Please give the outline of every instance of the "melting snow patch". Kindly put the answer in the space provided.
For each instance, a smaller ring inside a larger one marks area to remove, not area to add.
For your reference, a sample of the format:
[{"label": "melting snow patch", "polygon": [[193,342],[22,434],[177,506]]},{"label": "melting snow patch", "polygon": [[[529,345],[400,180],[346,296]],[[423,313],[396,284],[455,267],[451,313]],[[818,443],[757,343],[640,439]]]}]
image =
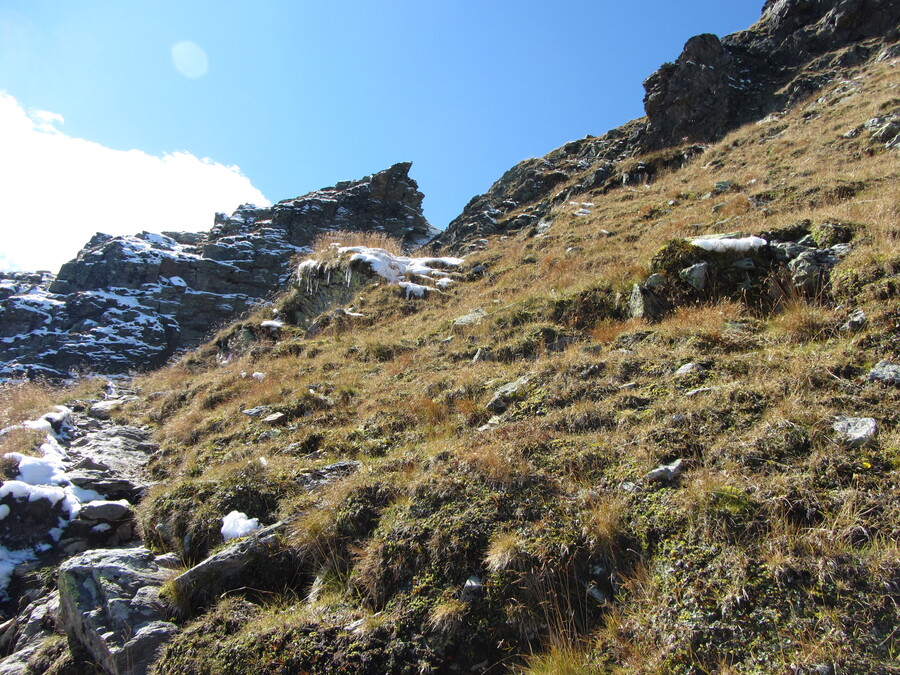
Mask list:
[{"label": "melting snow patch", "polygon": [[768,244],[767,240],[754,236],[739,238],[703,237],[688,240],[690,243],[707,251],[724,252],[734,251],[737,252],[746,252],[760,248]]},{"label": "melting snow patch", "polygon": [[223,517],[223,524],[221,530],[222,535],[226,541],[236,538],[245,536],[260,528],[258,518],[249,519],[244,513],[235,510]]},{"label": "melting snow patch", "polygon": [[280,329],[284,325],[282,321],[276,320],[268,320],[261,322],[260,326],[265,328]]},{"label": "melting snow patch", "polygon": [[[414,283],[409,280],[414,277],[433,282],[448,278],[448,273],[444,270],[462,265],[463,259],[450,257],[411,257],[395,255],[383,249],[363,247],[341,247],[334,245],[341,257],[349,255],[348,263],[361,262],[365,264],[376,274],[391,284],[397,284],[404,288],[407,297],[423,297],[426,290],[434,290],[445,287],[447,283],[428,286]],[[318,261],[311,259],[303,262],[298,266],[298,276],[302,279],[307,279],[307,290],[312,291],[312,278],[319,270],[321,266]],[[347,278],[349,284],[349,270]]]}]

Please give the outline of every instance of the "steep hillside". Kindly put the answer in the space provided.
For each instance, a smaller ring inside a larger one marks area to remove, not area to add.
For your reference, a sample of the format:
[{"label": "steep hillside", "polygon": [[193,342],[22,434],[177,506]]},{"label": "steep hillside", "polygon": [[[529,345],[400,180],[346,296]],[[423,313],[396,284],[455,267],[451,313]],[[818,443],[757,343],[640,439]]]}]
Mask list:
[{"label": "steep hillside", "polygon": [[[149,486],[134,516],[146,549],[99,548],[45,571],[19,568],[12,582],[31,590],[20,598],[17,623],[0,631],[8,646],[38,622],[47,633],[28,643],[21,672],[85,672],[82,659],[114,668],[139,661],[154,673],[413,673],[438,672],[621,673],[900,673],[900,304],[900,53],[895,45],[898,2],[768,2],[759,25],[719,42],[731,63],[791,42],[808,59],[791,58],[748,122],[742,102],[712,136],[656,147],[653,114],[597,139],[584,139],[514,168],[472,204],[426,255],[374,234],[331,232],[319,238],[283,293],[166,368],[133,379],[131,392],[113,392],[92,414],[113,421],[88,423],[72,434],[113,433],[106,424],[147,426],[158,444],[145,468]],[[145,607],[139,587],[158,590],[166,605],[138,629],[113,622],[122,605]],[[12,388],[4,425],[42,413],[51,399]],[[34,588],[57,580],[59,612]],[[95,391],[60,392],[86,411]],[[691,51],[716,45],[705,36],[687,43]],[[695,66],[684,54],[670,71]],[[72,636],[70,649],[47,623]]]}]

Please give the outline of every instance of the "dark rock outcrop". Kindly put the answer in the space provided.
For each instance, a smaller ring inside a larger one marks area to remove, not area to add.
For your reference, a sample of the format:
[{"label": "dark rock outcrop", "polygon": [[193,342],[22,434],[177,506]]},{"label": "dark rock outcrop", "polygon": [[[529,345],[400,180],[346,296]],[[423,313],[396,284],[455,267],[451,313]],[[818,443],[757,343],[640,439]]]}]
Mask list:
[{"label": "dark rock outcrop", "polygon": [[738,126],[792,106],[826,84],[846,68],[872,57],[885,41],[897,40],[900,21],[900,4],[892,0],[767,0],[759,22],[749,29],[720,39],[710,34],[695,36],[687,42],[682,53],[674,63],[666,63],[645,81],[645,109],[650,123],[645,141],[647,149],[669,146],[682,142],[709,142],[717,140]]},{"label": "dark rock outcrop", "polygon": [[[799,103],[856,64],[899,49],[894,43],[900,38],[900,4],[894,0],[769,0],[764,6],[761,19],[751,28],[720,39],[709,33],[690,38],[676,62],[664,64],[644,82],[646,116],[602,135],[571,142],[540,158],[526,160],[513,167],[484,194],[474,198],[433,243],[454,252],[482,248],[486,236],[533,228],[546,230],[551,209],[580,194],[603,192],[620,185],[634,185],[651,181],[659,170],[677,168],[704,151],[703,144],[715,141],[737,127]],[[894,117],[886,116],[877,130],[887,147],[900,147]],[[582,204],[573,204],[576,216]],[[640,163],[630,159],[642,154]]]},{"label": "dark rock outcrop", "polygon": [[621,184],[621,175],[615,171],[616,165],[634,154],[647,126],[643,120],[637,120],[609,132],[601,137],[589,137],[568,143],[543,157],[524,160],[505,173],[487,192],[472,199],[464,209],[432,243],[455,253],[478,247],[477,240],[492,234],[518,231],[524,228],[537,226],[549,215],[551,206],[565,201],[569,194],[562,186],[574,180],[580,181],[574,191],[582,191],[608,188],[615,184]]},{"label": "dark rock outcrop", "polygon": [[383,232],[413,247],[430,240],[437,232],[421,215],[422,194],[408,174],[410,163],[402,163],[363,179],[345,182],[264,208],[243,205],[230,216],[216,214],[214,227],[207,233],[142,233],[132,236],[95,235],[73,261],[64,264],[55,279],[43,274],[4,280],[0,289],[0,375],[63,375],[77,368],[112,373],[162,365],[177,349],[195,346],[213,330],[284,287],[292,271],[291,258],[307,250],[319,234],[332,230]]}]

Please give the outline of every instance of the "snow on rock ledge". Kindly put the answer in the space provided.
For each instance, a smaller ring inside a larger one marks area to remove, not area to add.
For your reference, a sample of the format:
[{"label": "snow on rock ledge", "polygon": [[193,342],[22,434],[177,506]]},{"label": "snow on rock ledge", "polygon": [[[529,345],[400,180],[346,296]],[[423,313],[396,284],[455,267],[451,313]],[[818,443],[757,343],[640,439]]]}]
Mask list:
[{"label": "snow on rock ledge", "polygon": [[761,247],[766,246],[768,242],[764,239],[755,236],[739,237],[735,237],[731,235],[714,235],[694,238],[687,240],[693,245],[708,251],[721,252],[744,252],[755,251]]},{"label": "snow on rock ledge", "polygon": [[423,297],[430,292],[439,292],[452,283],[448,269],[459,267],[463,262],[462,258],[446,257],[411,257],[393,254],[384,249],[359,246],[345,247],[333,243],[336,258],[332,261],[324,262],[314,259],[305,260],[298,267],[298,277],[305,286],[307,293],[314,293],[318,288],[318,282],[323,275],[330,281],[331,270],[340,269],[345,273],[346,282],[349,286],[354,264],[363,266],[390,284],[399,286],[407,297]]}]

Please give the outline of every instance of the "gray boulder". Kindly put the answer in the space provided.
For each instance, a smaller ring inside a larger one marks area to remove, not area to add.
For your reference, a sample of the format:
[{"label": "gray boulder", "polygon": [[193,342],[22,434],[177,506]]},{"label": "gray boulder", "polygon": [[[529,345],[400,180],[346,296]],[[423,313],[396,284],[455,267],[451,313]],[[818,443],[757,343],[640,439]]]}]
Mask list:
[{"label": "gray boulder", "polygon": [[872,441],[877,433],[877,423],[875,419],[871,418],[860,418],[841,416],[837,416],[831,426],[836,433],[839,441],[851,447],[861,447],[866,445]]},{"label": "gray boulder", "polygon": [[530,378],[526,376],[523,376],[514,381],[503,386],[496,390],[486,407],[491,411],[497,413],[501,413],[508,409],[512,404],[524,398]]},{"label": "gray boulder", "polygon": [[69,637],[80,643],[107,672],[117,674],[142,675],[146,673],[161,646],[177,634],[179,628],[167,620],[163,605],[157,593],[170,572],[155,562],[153,554],[144,548],[125,549],[96,549],[64,562],[59,571],[60,624]]},{"label": "gray boulder", "polygon": [[691,286],[697,291],[701,291],[706,287],[708,268],[708,263],[701,262],[684,269],[679,272],[679,277]]},{"label": "gray boulder", "polygon": [[253,588],[261,591],[279,586],[285,587],[296,572],[294,558],[280,542],[285,526],[282,521],[230,542],[226,547],[175,578],[173,582],[177,596],[186,607],[199,608],[221,593],[240,588]]},{"label": "gray boulder", "polygon": [[900,365],[892,363],[883,359],[868,373],[868,380],[871,382],[877,382],[889,385],[900,386]]},{"label": "gray boulder", "polygon": [[670,464],[659,466],[647,473],[645,477],[647,481],[652,483],[667,484],[672,483],[682,472],[683,461],[679,458]]},{"label": "gray boulder", "polygon": [[0,675],[23,675],[34,672],[28,665],[29,660],[54,633],[59,611],[59,594],[57,590],[36,599],[15,617],[4,625],[5,629],[0,640],[0,645],[8,655],[0,660]]},{"label": "gray boulder", "polygon": [[663,310],[661,302],[651,290],[639,284],[634,284],[629,302],[629,313],[632,318],[641,318],[650,321],[655,321],[660,319],[663,314]]}]

